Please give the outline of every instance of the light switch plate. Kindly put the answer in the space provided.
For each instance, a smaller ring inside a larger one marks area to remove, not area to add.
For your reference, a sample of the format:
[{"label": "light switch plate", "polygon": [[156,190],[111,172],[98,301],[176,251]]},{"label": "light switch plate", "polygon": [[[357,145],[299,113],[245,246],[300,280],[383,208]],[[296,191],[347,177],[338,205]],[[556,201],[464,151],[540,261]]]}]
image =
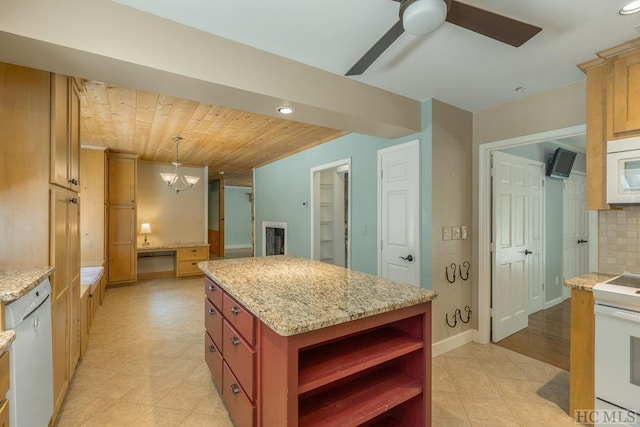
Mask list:
[{"label": "light switch plate", "polygon": [[452,227],[443,227],[442,230],[442,239],[445,240],[451,240],[452,236]]},{"label": "light switch plate", "polygon": [[461,236],[461,227],[459,226],[456,226],[452,227],[452,239],[455,240],[460,240]]},{"label": "light switch plate", "polygon": [[467,226],[461,226],[461,238],[462,240],[466,240],[468,237],[468,230]]}]

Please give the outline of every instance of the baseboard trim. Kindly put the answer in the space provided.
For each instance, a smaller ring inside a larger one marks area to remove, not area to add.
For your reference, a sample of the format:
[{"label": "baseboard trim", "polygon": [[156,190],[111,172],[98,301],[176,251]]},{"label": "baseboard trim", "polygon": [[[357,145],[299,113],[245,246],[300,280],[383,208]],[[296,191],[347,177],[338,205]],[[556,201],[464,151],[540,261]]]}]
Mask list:
[{"label": "baseboard trim", "polygon": [[477,329],[471,329],[461,333],[432,344],[432,357],[436,357],[468,343],[472,342],[477,340]]},{"label": "baseboard trim", "polygon": [[244,244],[239,244],[237,245],[225,245],[224,249],[226,250],[231,249],[244,249],[253,248],[253,246],[249,244],[250,245]]},{"label": "baseboard trim", "polygon": [[563,300],[564,300],[562,296],[559,297],[554,299],[547,302],[545,302],[543,309],[545,309],[545,310],[563,302]]}]

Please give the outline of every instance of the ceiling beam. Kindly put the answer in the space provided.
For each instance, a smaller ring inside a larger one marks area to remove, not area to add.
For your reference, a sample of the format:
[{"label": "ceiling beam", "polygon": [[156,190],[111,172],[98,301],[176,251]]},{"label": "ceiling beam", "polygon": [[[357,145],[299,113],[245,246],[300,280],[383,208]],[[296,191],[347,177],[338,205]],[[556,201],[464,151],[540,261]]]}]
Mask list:
[{"label": "ceiling beam", "polygon": [[387,138],[395,138],[421,131],[421,102],[290,60],[107,0],[58,0],[54,2],[0,0],[3,4],[0,19],[0,61],[106,82],[110,84],[164,94],[282,118],[274,109],[288,103],[296,108],[295,115],[286,118],[311,124]]}]

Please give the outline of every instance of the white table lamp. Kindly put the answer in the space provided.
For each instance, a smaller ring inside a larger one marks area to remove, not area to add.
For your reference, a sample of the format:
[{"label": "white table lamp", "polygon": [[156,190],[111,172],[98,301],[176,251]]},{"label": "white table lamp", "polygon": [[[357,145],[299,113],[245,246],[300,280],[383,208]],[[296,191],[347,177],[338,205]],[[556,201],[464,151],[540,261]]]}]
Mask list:
[{"label": "white table lamp", "polygon": [[147,239],[147,235],[152,233],[149,223],[143,223],[141,224],[140,233],[145,235],[144,240],[144,242],[142,246],[149,246],[149,243]]}]

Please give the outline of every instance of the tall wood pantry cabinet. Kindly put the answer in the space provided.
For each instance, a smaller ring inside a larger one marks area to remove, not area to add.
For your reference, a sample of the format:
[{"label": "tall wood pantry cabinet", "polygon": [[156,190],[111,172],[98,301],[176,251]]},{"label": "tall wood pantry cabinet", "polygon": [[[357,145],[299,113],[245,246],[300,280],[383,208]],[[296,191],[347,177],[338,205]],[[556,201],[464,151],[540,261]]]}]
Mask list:
[{"label": "tall wood pantry cabinet", "polygon": [[54,417],[56,417],[78,360],[80,260],[79,249],[79,146],[80,142],[79,125],[79,90],[73,78],[0,62],[0,132],[6,140],[0,147],[0,233],[2,240],[0,247],[0,266],[30,267],[52,265],[55,269],[51,277],[52,293],[52,314]]},{"label": "tall wood pantry cabinet", "polygon": [[107,250],[108,260],[107,267],[109,284],[116,284],[134,282],[137,278],[136,206],[137,156],[128,154],[116,153],[107,153],[107,201],[106,206],[107,228]]}]

